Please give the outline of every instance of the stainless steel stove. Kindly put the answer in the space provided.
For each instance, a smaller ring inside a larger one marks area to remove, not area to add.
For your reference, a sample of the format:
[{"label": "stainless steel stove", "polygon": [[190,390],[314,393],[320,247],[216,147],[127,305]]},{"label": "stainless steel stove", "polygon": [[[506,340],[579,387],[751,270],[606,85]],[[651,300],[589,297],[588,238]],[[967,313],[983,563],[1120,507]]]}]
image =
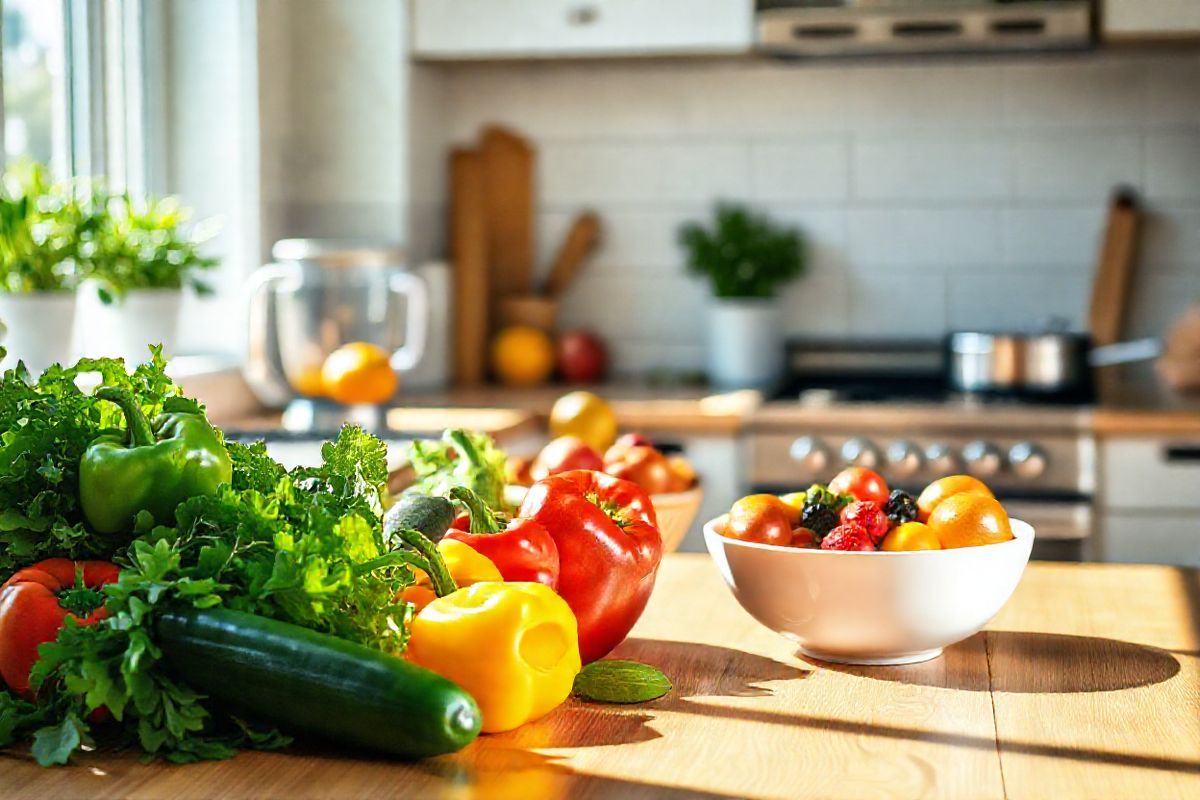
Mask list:
[{"label": "stainless steel stove", "polygon": [[1039,533],[1034,557],[1078,560],[1089,557],[1096,469],[1095,446],[1088,423],[1088,397],[973,396],[950,393],[945,388],[941,343],[832,343],[796,342],[790,348],[791,371],[787,384],[760,414],[750,440],[750,478],[755,489],[766,491],[792,490],[827,480],[844,466],[859,465],[879,471],[893,487],[915,492],[936,478],[955,473],[973,474],[986,482],[1014,515],[1031,523]]}]

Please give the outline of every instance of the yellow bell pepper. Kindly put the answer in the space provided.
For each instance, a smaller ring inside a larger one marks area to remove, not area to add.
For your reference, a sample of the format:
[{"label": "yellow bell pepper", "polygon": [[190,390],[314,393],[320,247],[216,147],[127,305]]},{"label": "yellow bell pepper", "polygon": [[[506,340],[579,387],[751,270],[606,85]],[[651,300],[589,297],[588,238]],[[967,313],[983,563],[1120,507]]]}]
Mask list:
[{"label": "yellow bell pepper", "polygon": [[[501,573],[491,560],[461,541],[443,539],[436,545],[456,585],[460,588],[481,582],[490,581],[498,582],[503,580]],[[401,598],[414,605],[417,613],[437,598],[428,575],[422,570],[413,570],[417,581],[402,592]]]},{"label": "yellow bell pepper", "polygon": [[547,586],[536,583],[481,582],[434,600],[411,622],[408,656],[416,663],[458,684],[474,697],[482,712],[482,732],[504,732],[539,718],[558,706],[569,696],[575,676],[581,668],[576,619],[567,603]]}]

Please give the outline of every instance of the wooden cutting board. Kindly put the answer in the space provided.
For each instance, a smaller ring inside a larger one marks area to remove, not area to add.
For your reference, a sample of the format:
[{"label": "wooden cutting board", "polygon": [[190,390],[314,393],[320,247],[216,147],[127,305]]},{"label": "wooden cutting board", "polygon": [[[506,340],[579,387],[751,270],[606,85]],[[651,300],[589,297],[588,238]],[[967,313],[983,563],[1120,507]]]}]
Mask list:
[{"label": "wooden cutting board", "polygon": [[535,255],[534,230],[534,188],[535,150],[527,140],[512,130],[497,126],[489,126],[482,131],[481,150],[484,166],[490,285],[494,301],[507,295],[526,294],[531,290]]},{"label": "wooden cutting board", "polygon": [[481,384],[486,376],[486,357],[489,332],[489,288],[487,214],[483,157],[477,150],[454,149],[450,158],[451,194],[450,238],[454,272],[454,373],[456,382],[464,387]]},{"label": "wooden cutting board", "polygon": [[1106,345],[1120,341],[1130,305],[1129,296],[1135,271],[1141,215],[1136,198],[1130,190],[1120,190],[1114,194],[1110,203],[1105,234],[1094,281],[1089,318],[1090,332],[1095,345]]}]

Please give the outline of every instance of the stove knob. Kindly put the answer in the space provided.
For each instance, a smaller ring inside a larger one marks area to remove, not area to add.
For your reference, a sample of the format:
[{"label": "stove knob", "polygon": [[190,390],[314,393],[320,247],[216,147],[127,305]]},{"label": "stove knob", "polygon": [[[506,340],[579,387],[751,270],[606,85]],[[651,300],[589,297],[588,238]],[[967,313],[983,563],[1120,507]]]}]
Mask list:
[{"label": "stove knob", "polygon": [[956,452],[947,445],[938,443],[931,445],[926,449],[925,457],[930,469],[939,477],[956,473],[960,470],[959,460]]},{"label": "stove knob", "polygon": [[865,438],[856,437],[846,441],[841,448],[842,460],[849,465],[873,469],[877,467],[881,460],[879,451],[875,445]]},{"label": "stove knob", "polygon": [[922,456],[920,450],[909,441],[898,441],[890,444],[887,450],[887,459],[890,472],[899,477],[910,477],[919,472],[922,466]]},{"label": "stove knob", "polygon": [[969,473],[978,477],[990,477],[996,475],[1000,470],[1003,462],[1001,451],[992,443],[980,440],[974,440],[963,447],[963,458]]},{"label": "stove knob", "polygon": [[1014,473],[1024,479],[1031,479],[1039,477],[1044,474],[1048,465],[1048,457],[1044,450],[1032,442],[1023,441],[1016,444],[1009,450],[1008,459]]},{"label": "stove knob", "polygon": [[815,472],[823,472],[829,465],[829,451],[820,439],[810,436],[802,436],[794,440],[790,447],[790,457],[806,469]]}]

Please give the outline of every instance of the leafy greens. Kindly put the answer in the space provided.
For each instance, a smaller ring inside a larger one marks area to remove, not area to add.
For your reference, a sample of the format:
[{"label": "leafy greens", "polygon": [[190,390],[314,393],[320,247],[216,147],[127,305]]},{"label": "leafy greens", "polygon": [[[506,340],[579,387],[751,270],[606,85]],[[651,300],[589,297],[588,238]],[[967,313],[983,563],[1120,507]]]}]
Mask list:
[{"label": "leafy greens", "polygon": [[42,646],[32,679],[38,703],[0,692],[0,746],[32,738],[34,756],[43,764],[64,763],[73,752],[90,741],[93,713],[103,707],[115,722],[119,740],[139,745],[147,754],[178,762],[227,757],[239,747],[276,748],[288,741],[276,731],[252,728],[173,678],[153,635],[156,612],[171,605],[220,606],[291,622],[397,655],[405,649],[412,606],[397,597],[414,578],[404,558],[388,558],[381,534],[382,497],[387,477],[386,444],[352,425],[322,449],[323,465],[286,470],[267,455],[265,445],[225,443],[233,463],[233,481],[212,496],[193,497],[177,507],[174,526],[156,526],[146,513],[123,541],[102,540],[86,527],[76,501],[77,460],[96,433],[117,423],[116,413],[77,388],[73,380],[84,371],[98,371],[104,383],[131,386],[150,414],[187,402],[163,371],[165,365],[158,350],[130,376],[119,361],[84,362],[70,369],[52,368],[35,385],[22,370],[9,371],[0,383],[0,508],[8,525],[0,534],[0,569],[5,572],[47,556],[108,558],[123,566],[119,581],[104,588],[110,618],[87,627],[68,622],[55,641]]},{"label": "leafy greens", "polygon": [[445,432],[440,440],[416,440],[410,447],[409,460],[418,478],[407,492],[435,496],[446,496],[453,487],[465,487],[470,489],[491,509],[504,509],[505,467],[507,458],[488,434],[452,429]]}]

